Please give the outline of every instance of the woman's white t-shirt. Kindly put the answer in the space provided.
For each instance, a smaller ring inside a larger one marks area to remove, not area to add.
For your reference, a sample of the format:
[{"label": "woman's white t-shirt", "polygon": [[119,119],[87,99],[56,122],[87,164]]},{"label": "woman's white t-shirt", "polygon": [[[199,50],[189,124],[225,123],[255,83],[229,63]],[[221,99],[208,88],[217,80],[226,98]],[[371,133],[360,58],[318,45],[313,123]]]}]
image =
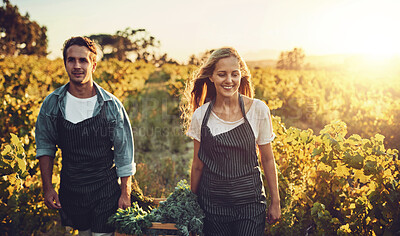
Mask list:
[{"label": "woman's white t-shirt", "polygon": [[66,97],[66,103],[65,112],[66,120],[70,121],[70,122],[75,124],[79,122],[92,117],[97,100],[97,95],[94,96],[89,98],[78,98],[67,92]]},{"label": "woman's white t-shirt", "polygon": [[[258,99],[253,99],[253,102],[246,114],[246,116],[252,128],[253,132],[255,136],[256,143],[259,145],[264,145],[269,143],[275,138],[275,134],[273,132],[271,117],[269,108],[264,102]],[[210,128],[212,135],[217,135],[222,133],[227,132],[244,123],[244,117],[236,121],[230,122],[231,121],[226,121],[220,118],[212,111],[211,112],[207,125]],[[187,135],[200,142],[201,140],[201,127],[204,116],[210,103],[208,102],[196,109],[193,114],[192,119]]]}]

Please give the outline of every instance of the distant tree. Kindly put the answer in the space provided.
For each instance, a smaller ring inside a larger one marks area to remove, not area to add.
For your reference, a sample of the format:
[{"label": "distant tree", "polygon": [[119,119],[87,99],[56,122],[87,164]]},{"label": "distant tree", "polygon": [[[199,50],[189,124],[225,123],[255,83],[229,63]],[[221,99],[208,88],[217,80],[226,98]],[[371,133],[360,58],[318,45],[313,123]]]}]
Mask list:
[{"label": "distant tree", "polygon": [[167,53],[164,53],[163,55],[159,57],[155,56],[154,57],[152,61],[151,62],[157,66],[159,67],[165,64],[172,64],[179,65],[179,63],[175,60],[168,57]]},{"label": "distant tree", "polygon": [[203,64],[208,58],[212,53],[215,50],[206,50],[206,51],[197,56],[194,54],[191,55],[188,62],[189,65],[194,65],[199,66]]},{"label": "distant tree", "polygon": [[48,42],[46,34],[47,30],[46,26],[40,26],[36,21],[31,21],[28,12],[24,17],[20,14],[17,6],[13,6],[8,0],[3,0],[3,3],[0,9],[0,57],[19,55],[23,54],[28,55],[47,56],[47,46]]},{"label": "distant tree", "polygon": [[299,48],[295,48],[291,51],[281,52],[279,59],[276,66],[278,68],[276,69],[293,70],[299,70],[303,68],[304,66],[305,53],[304,53],[303,49]]},{"label": "distant tree", "polygon": [[103,59],[114,58],[124,61],[139,60],[143,60],[147,62],[152,61],[156,56],[156,49],[158,49],[160,45],[159,41],[155,39],[155,37],[150,35],[145,29],[135,29],[127,28],[122,31],[117,31],[115,35],[105,34],[99,34],[87,36],[98,43],[102,47],[103,51]]}]

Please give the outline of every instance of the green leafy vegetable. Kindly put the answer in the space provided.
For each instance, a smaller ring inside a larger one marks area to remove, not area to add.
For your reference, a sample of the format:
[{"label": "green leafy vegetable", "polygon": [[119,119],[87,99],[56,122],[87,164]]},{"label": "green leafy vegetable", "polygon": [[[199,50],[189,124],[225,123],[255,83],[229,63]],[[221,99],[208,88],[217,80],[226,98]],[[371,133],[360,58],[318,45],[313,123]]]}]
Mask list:
[{"label": "green leafy vegetable", "polygon": [[159,234],[166,233],[171,234],[170,230],[147,229],[153,224],[150,222],[174,223],[178,230],[175,234],[189,236],[190,232],[197,234],[202,234],[204,214],[197,201],[197,197],[190,189],[186,180],[182,180],[177,185],[173,193],[168,197],[166,201],[160,203],[159,207],[154,209],[149,212],[142,209],[137,202],[134,202],[131,207],[125,210],[119,209],[117,213],[110,217],[109,221],[116,229],[120,233],[140,235],[147,234]]}]

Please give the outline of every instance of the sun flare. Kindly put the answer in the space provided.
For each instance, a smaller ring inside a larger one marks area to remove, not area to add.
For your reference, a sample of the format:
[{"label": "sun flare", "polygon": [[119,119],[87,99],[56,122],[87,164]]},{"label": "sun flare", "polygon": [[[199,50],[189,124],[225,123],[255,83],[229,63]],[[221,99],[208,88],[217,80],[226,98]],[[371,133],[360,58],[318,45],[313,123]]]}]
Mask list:
[{"label": "sun flare", "polygon": [[332,53],[360,54],[364,55],[375,60],[383,60],[400,54],[400,31],[396,30],[395,26],[398,19],[395,7],[389,4],[376,4],[370,1],[363,2],[361,5],[359,1],[352,2],[344,2],[329,6],[330,11],[318,12],[318,21],[309,22],[314,25],[320,34],[324,35],[321,39],[325,41],[320,49]]}]

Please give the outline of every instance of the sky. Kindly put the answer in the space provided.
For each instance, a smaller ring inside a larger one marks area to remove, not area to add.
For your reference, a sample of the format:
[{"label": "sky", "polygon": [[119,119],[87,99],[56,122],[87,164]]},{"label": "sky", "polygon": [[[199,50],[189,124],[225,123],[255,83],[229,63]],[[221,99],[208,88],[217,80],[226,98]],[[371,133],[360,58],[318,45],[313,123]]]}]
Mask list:
[{"label": "sky", "polygon": [[167,53],[169,57],[182,62],[187,61],[190,55],[199,54],[207,50],[225,46],[234,46],[246,60],[277,59],[281,51],[288,51],[296,47],[302,48],[306,55],[349,54],[357,53],[386,56],[400,55],[400,29],[398,31],[400,0],[248,0],[244,1],[232,0],[111,0],[11,0],[12,4],[18,6],[21,14],[29,13],[31,19],[47,27],[49,58],[61,57],[61,49],[64,41],[72,36],[87,36],[100,33],[113,34],[128,27],[135,29],[143,28],[161,42],[160,52]]}]

